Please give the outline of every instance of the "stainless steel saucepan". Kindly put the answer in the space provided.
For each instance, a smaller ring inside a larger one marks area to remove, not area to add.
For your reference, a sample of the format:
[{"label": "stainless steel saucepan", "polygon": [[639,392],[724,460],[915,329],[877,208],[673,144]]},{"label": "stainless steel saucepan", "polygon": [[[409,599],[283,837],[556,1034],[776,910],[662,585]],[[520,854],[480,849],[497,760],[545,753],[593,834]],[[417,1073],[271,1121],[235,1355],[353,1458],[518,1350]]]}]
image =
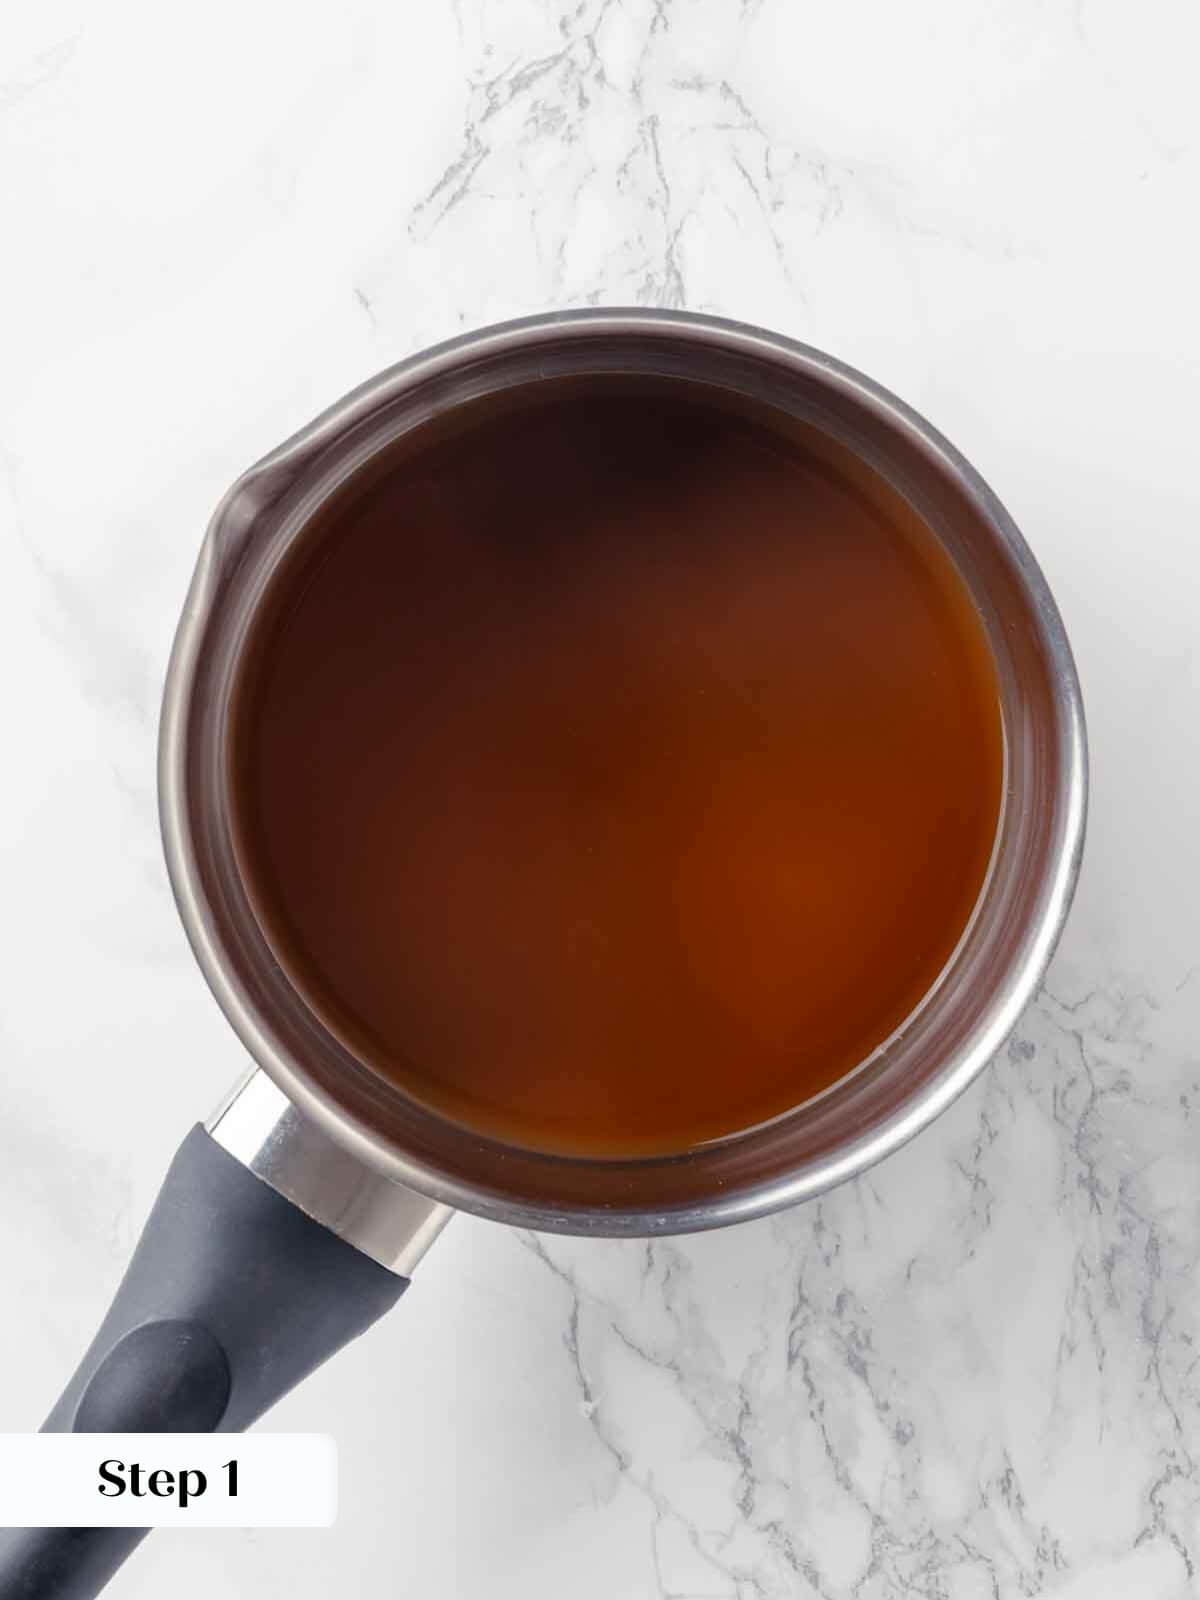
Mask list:
[{"label": "stainless steel saucepan", "polygon": [[[1086,748],[1079,685],[1059,613],[1027,545],[995,496],[952,446],[908,407],[865,377],[821,353],[759,329],[709,317],[641,310],[601,310],[539,316],[466,335],[400,364],[359,388],[246,473],[222,500],[205,537],[170,661],[160,730],[160,810],[168,868],[185,928],[210,987],[258,1067],[211,1120],[183,1140],[109,1314],[44,1427],[58,1431],[238,1431],[397,1300],[419,1260],[455,1208],[534,1229],[596,1235],[662,1235],[738,1222],[805,1200],[862,1171],[917,1133],[958,1095],[996,1052],[1031,997],[1059,936],[1077,876],[1085,824]],[[614,1161],[538,1154],[474,1134],[418,1104],[347,1051],[288,982],[253,914],[233,851],[228,760],[231,685],[263,596],[283,555],[331,495],[404,433],[487,393],[598,372],[669,375],[738,392],[822,431],[905,498],[944,543],[979,609],[997,666],[1005,741],[1006,785],[996,854],[974,918],[936,986],[911,1019],[872,1059],[822,1097],[769,1124],[681,1156]],[[79,1529],[0,1532],[0,1594],[31,1600],[79,1600],[97,1593],[142,1535],[135,1529]]]}]

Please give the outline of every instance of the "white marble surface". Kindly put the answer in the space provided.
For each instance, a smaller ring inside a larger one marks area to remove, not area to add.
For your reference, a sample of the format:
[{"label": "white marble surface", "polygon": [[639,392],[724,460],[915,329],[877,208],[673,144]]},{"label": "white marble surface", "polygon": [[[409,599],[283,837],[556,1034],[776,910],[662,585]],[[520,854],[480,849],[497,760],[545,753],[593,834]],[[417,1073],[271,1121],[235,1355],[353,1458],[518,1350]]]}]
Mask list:
[{"label": "white marble surface", "polygon": [[333,1532],[157,1534],[111,1592],[136,1597],[395,1595],[488,1600],[891,1600],[1171,1600],[1200,1591],[1200,689],[1196,656],[1200,589],[1197,8],[1187,0],[840,0],[458,0],[458,4],[9,0],[0,13],[0,659],[5,749],[0,798],[0,1426],[33,1428],[94,1327],[177,1139],[241,1068],[241,1055],[188,957],[160,864],[153,791],[156,703],[175,616],[209,508],[239,469],[363,376],[453,330],[548,306],[635,301],[715,310],[772,325],[861,365],[923,410],[972,456],[1015,512],[1048,572],[1075,642],[1091,718],[1094,796],[1088,858],[1073,920],[1047,986],[1008,1051],[939,1125],[864,1180],[788,1216],[712,1236],[652,1246],[540,1240],[460,1219],[428,1260],[403,1308],[276,1410],[272,1427],[334,1430],[342,1446],[344,1514]]}]

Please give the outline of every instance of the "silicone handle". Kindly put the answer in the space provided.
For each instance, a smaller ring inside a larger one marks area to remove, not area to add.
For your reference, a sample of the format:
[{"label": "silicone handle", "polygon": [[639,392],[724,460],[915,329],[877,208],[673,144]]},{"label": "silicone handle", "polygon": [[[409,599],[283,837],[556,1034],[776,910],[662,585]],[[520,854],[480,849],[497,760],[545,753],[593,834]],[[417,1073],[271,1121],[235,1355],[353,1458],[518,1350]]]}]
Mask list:
[{"label": "silicone handle", "polygon": [[[197,1126],[186,1137],[172,1163],[127,1272],[100,1330],[44,1425],[45,1432],[234,1432],[248,1427],[294,1385],[391,1308],[409,1283],[345,1242],[259,1179]],[[115,1528],[0,1530],[0,1600],[87,1600],[97,1595],[147,1530]]]}]

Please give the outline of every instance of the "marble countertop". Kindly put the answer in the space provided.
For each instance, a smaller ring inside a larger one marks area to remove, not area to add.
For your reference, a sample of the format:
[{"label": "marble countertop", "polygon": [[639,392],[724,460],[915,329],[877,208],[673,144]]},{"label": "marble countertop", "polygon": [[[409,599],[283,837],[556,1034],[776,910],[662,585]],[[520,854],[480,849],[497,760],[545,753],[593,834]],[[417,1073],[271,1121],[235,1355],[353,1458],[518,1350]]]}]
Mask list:
[{"label": "marble countertop", "polygon": [[334,1431],[342,1446],[343,1512],[334,1531],[155,1534],[113,1587],[114,1597],[420,1595],[430,1600],[885,1600],[1168,1600],[1200,1592],[1200,690],[1200,478],[1195,437],[1200,366],[1197,61],[1200,13],[1184,0],[921,0],[811,5],[771,0],[470,0],[414,6],[217,0],[203,7],[18,0],[0,13],[0,351],[0,654],[5,754],[0,794],[0,1264],[0,1426],[34,1428],[96,1325],[177,1141],[244,1063],[186,950],[161,865],[154,798],[154,724],[167,651],[200,534],[216,499],[241,468],[372,371],[459,329],[548,307],[632,302],[710,310],[770,325],[863,367],[923,411],[971,456],[1018,517],[1057,594],[1077,651],[1093,738],[1093,821],[1076,910],[1045,988],[1005,1053],[936,1127],[866,1177],[788,1215],[712,1235],[650,1245],[535,1238],[465,1218],[452,1224],[400,1309],[276,1409],[271,1428]]}]

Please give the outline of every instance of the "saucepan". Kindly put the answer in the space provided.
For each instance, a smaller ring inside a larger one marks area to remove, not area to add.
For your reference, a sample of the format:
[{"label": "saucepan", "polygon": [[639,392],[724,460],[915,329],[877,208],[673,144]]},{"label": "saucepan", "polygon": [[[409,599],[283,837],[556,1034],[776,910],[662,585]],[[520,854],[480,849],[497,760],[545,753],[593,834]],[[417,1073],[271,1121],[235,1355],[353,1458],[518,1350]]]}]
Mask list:
[{"label": "saucepan", "polygon": [[[294,1384],[398,1301],[421,1257],[456,1208],[524,1228],[598,1236],[668,1235],[744,1221],[811,1198],[893,1152],[947,1107],[997,1051],[1031,997],[1058,938],[1076,882],[1085,824],[1086,748],[1080,690],[1063,624],[1040,570],[1014,523],[977,473],[931,425],[872,381],[824,354],[760,329],[711,317],[646,310],[594,310],[538,316],[468,334],[396,366],[356,390],[243,475],[220,503],[203,542],[171,658],[160,725],[160,811],[168,870],[187,936],[214,995],[257,1066],[212,1117],[184,1138],[111,1309],[44,1427],[54,1432],[243,1430]],[[997,847],[974,919],[924,1004],[870,1061],[819,1099],[765,1125],[681,1156],[618,1160],[546,1155],[472,1133],[413,1100],[350,1053],[290,985],[257,923],[235,861],[227,770],[231,686],[271,573],[326,500],[406,432],[488,393],[598,372],[664,375],[722,387],[770,405],[831,436],[902,494],[945,545],[979,610],[996,663],[1005,745],[1005,789]],[[0,1593],[58,1600],[95,1595],[142,1536],[138,1529],[17,1530],[0,1537]]]}]

